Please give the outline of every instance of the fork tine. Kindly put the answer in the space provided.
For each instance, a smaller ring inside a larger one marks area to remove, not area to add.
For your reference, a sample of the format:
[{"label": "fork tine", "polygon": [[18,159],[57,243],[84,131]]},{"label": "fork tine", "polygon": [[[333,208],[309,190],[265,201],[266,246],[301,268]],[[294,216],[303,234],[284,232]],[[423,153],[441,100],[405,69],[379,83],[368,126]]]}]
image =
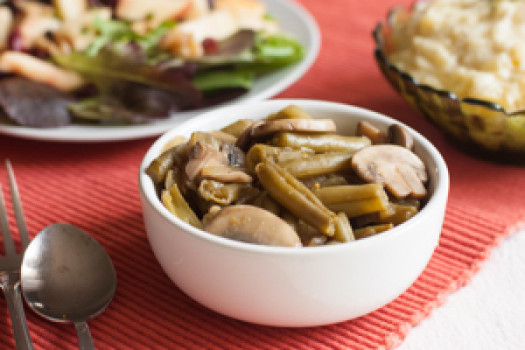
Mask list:
[{"label": "fork tine", "polygon": [[5,255],[14,254],[15,252],[15,248],[8,220],[3,193],[2,186],[0,182],[0,229],[2,234],[5,252]]},{"label": "fork tine", "polygon": [[23,212],[18,188],[13,169],[10,161],[6,158],[6,164],[12,200],[14,208],[15,216],[18,228],[19,235],[21,240],[22,252],[24,252],[27,247],[29,243],[29,235]]}]

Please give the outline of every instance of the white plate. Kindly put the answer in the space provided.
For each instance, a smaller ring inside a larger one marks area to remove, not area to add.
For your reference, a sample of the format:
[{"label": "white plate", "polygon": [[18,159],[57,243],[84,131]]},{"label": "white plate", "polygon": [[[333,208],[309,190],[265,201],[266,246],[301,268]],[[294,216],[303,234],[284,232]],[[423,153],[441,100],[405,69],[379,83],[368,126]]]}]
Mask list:
[{"label": "white plate", "polygon": [[[310,67],[317,57],[320,47],[320,31],[313,17],[300,5],[292,0],[261,0],[267,5],[268,13],[278,20],[283,31],[292,35],[303,44],[306,50],[305,58],[299,63],[264,76],[257,79],[250,91],[238,98],[221,105],[267,99],[281,92],[300,78]],[[70,125],[65,127],[41,129],[9,125],[0,125],[0,134],[7,134],[23,138],[54,141],[93,142],[106,141],[127,140],[159,135],[194,116],[219,106],[177,113],[170,118],[153,122],[149,124],[122,126],[98,126]]]}]

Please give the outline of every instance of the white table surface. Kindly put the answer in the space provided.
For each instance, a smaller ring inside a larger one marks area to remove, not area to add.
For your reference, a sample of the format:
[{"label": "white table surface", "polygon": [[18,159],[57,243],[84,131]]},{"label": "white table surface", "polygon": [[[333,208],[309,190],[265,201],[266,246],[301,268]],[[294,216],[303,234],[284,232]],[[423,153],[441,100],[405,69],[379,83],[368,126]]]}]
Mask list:
[{"label": "white table surface", "polygon": [[429,317],[410,330],[404,342],[395,350],[525,350],[525,229],[513,234],[504,240],[501,245],[493,249],[492,254],[468,285],[464,286],[448,297],[444,304],[434,310]]}]

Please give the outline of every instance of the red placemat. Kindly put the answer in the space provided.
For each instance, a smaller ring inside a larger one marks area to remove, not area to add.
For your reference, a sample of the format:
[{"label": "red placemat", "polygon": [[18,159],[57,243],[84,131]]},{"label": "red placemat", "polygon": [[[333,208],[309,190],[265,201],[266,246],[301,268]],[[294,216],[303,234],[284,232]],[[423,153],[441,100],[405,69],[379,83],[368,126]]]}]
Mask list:
[{"label": "red placemat", "polygon": [[[302,4],[309,9],[319,23],[323,37],[321,53],[312,70],[279,97],[322,99],[362,106],[394,117],[417,129],[434,143],[442,153],[449,167],[451,178],[450,197],[439,247],[422,275],[403,295],[381,309],[358,319],[323,327],[294,329],[266,327],[248,324],[219,315],[201,306],[183,294],[162,272],[152,253],[145,234],[138,195],[138,171],[140,161],[154,139],[98,144],[66,144],[32,141],[0,136],[0,159],[11,158],[18,181],[31,237],[47,225],[56,222],[70,222],[90,232],[106,249],[114,262],[118,277],[118,288],[114,300],[105,312],[89,322],[97,349],[231,348],[254,349],[268,348],[289,349],[307,348],[382,349],[395,347],[403,340],[408,331],[444,301],[447,295],[468,282],[490,253],[491,249],[516,228],[525,217],[525,168],[500,165],[473,158],[454,149],[435,128],[414,111],[390,87],[382,77],[374,62],[371,32],[377,21],[382,20],[390,7],[411,1],[303,0]],[[77,349],[76,335],[72,324],[52,324],[27,310],[27,316],[35,349]],[[14,343],[5,300],[0,297],[0,348],[14,348]],[[0,182],[7,184],[5,168],[0,166]],[[12,218],[12,208],[9,204],[8,210]]]}]

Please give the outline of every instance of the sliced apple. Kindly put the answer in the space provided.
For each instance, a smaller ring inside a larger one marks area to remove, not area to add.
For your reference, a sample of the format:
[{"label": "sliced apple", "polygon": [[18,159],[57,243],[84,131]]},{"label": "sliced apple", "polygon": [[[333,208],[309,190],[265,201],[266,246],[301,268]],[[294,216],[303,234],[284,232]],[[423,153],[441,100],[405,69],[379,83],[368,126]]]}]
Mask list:
[{"label": "sliced apple", "polygon": [[192,6],[192,0],[181,0],[159,1],[131,0],[118,0],[115,11],[116,17],[122,19],[130,21],[145,20],[145,19],[152,20],[159,23],[166,20],[172,19],[176,19],[183,16]]},{"label": "sliced apple", "polygon": [[40,59],[25,53],[12,51],[4,51],[0,56],[0,71],[12,73],[22,76],[35,81],[50,85],[62,91],[72,91],[82,86],[85,83],[81,76],[71,71],[64,70],[49,62]]},{"label": "sliced apple", "polygon": [[13,23],[13,17],[12,13],[10,9],[4,6],[0,6],[0,51],[6,48],[8,39]]},{"label": "sliced apple", "polygon": [[87,9],[87,0],[53,0],[53,3],[56,9],[58,15],[63,21],[67,22],[75,20],[81,16]]},{"label": "sliced apple", "polygon": [[222,10],[213,11],[208,14],[193,20],[186,21],[176,26],[164,36],[160,44],[161,48],[170,50],[177,55],[188,59],[200,57],[204,55],[204,50],[202,46],[203,39],[213,39],[218,41],[223,40],[236,33],[239,29],[237,22],[230,12]]}]

